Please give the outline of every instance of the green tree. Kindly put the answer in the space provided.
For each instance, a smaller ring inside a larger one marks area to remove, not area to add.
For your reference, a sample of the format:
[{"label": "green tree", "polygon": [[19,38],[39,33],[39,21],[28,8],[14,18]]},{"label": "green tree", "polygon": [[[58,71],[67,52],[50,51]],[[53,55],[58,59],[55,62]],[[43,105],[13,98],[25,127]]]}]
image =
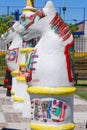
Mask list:
[{"label": "green tree", "polygon": [[0,16],[0,37],[4,32],[5,34],[6,29],[7,31],[8,29],[11,25],[13,18],[13,16],[12,15],[6,16],[7,15],[4,15]]},{"label": "green tree", "polygon": [[72,25],[74,24],[68,24],[69,28],[70,28],[71,32],[74,32],[78,30],[78,26],[76,24]]}]

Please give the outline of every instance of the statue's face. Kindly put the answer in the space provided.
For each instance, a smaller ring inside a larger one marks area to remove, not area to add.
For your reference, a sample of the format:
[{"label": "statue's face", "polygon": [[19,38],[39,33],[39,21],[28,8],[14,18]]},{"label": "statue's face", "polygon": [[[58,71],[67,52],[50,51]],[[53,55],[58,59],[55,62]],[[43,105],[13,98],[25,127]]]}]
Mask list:
[{"label": "statue's face", "polygon": [[6,56],[6,61],[9,62],[17,63],[18,57],[18,48],[13,48],[15,49],[8,50]]}]

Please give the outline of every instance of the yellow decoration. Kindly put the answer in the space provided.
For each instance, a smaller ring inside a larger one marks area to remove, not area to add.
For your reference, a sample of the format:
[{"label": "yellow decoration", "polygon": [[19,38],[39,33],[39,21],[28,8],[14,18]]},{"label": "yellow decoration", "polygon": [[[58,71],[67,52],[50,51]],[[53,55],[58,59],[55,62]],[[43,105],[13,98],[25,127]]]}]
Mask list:
[{"label": "yellow decoration", "polygon": [[34,0],[26,0],[26,6],[32,6],[33,8],[34,4]]},{"label": "yellow decoration", "polygon": [[36,12],[37,10],[38,9],[34,8],[34,0],[26,0],[26,6],[23,10],[24,13],[29,12]]},{"label": "yellow decoration", "polygon": [[12,89],[11,91],[11,95],[14,95],[15,94],[15,90]]},{"label": "yellow decoration", "polygon": [[19,51],[22,53],[30,52],[34,50],[34,48],[24,48]]},{"label": "yellow decoration", "polygon": [[26,82],[26,80],[24,76],[17,76],[16,79],[18,81]]},{"label": "yellow decoration", "polygon": [[33,130],[74,130],[75,126],[75,124],[67,124],[63,125],[65,124],[57,126],[52,126],[39,124],[30,123],[30,128]]},{"label": "yellow decoration", "polygon": [[28,86],[27,91],[29,94],[33,94],[46,95],[54,95],[55,97],[55,95],[59,96],[63,96],[72,95],[74,92],[75,94],[76,88],[74,87],[66,87],[56,88],[42,87],[35,87],[31,86],[33,87],[29,87]]},{"label": "yellow decoration", "polygon": [[36,10],[32,9],[25,8],[24,10],[23,8],[23,11],[24,13],[29,12],[36,12]]},{"label": "yellow decoration", "polygon": [[19,102],[24,102],[24,98],[23,97],[15,96],[13,98],[14,101]]},{"label": "yellow decoration", "polygon": [[12,71],[11,74],[13,76],[17,76],[19,72],[17,71]]},{"label": "yellow decoration", "polygon": [[74,52],[73,55],[75,57],[82,57],[80,58],[85,57],[87,56],[87,52]]},{"label": "yellow decoration", "polygon": [[6,51],[0,51],[0,56],[5,55],[6,55]]},{"label": "yellow decoration", "polygon": [[24,67],[25,66],[25,62],[23,62],[19,63],[20,68],[21,67]]}]

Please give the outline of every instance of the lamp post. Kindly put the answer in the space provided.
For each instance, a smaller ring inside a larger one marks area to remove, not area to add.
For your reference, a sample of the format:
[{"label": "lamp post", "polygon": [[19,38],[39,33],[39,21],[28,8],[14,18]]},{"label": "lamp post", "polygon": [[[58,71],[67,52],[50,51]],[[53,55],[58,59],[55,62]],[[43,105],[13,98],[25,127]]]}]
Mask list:
[{"label": "lamp post", "polygon": [[77,20],[75,19],[72,20],[76,23],[74,24],[77,24]]},{"label": "lamp post", "polygon": [[85,22],[85,8],[83,8],[83,13],[84,11],[83,15],[83,19]]},{"label": "lamp post", "polygon": [[63,0],[63,6],[62,11],[63,9],[63,15],[65,21],[65,12],[67,8],[65,6],[65,0]]}]

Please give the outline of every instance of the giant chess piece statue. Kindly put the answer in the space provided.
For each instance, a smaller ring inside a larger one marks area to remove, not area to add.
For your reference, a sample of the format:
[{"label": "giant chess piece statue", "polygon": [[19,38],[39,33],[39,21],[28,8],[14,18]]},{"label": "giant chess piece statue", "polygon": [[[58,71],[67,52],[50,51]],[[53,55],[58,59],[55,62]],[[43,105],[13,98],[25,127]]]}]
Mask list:
[{"label": "giant chess piece statue", "polygon": [[[10,86],[9,90],[11,90],[11,96],[12,94],[11,98],[13,102],[13,105],[14,109],[19,109],[23,113],[23,117],[31,118],[30,117],[30,102],[28,93],[26,92],[27,86],[26,80],[24,76],[25,75],[20,75],[20,68],[22,68],[21,71],[23,71],[23,69],[25,66],[25,54],[20,52],[20,50],[25,48],[24,43],[25,43],[22,37],[22,35],[20,35],[21,31],[21,27],[20,25],[25,23],[26,20],[27,22],[27,16],[34,14],[34,12],[37,10],[33,7],[31,0],[28,0],[27,3],[26,7],[23,10],[23,12],[20,17],[20,21],[16,21],[12,27],[10,28],[9,29],[7,32],[2,35],[2,38],[7,45],[10,41],[11,43],[11,44],[8,49],[7,52],[6,56],[7,66],[10,68],[12,76],[12,87]],[[5,78],[5,82],[7,81]],[[31,3],[28,3],[29,2]]]},{"label": "giant chess piece statue", "polygon": [[40,39],[36,46],[35,45],[34,49],[29,56],[29,58],[27,70],[27,76],[28,86],[29,84],[28,90],[27,90],[30,95],[31,103],[31,121],[30,126],[32,130],[44,130],[42,129],[50,130],[54,130],[52,129],[58,130],[62,130],[60,129],[67,130],[73,130],[75,126],[73,122],[73,95],[76,89],[73,86],[73,75],[70,61],[70,57],[69,50],[73,45],[74,43],[72,34],[69,28],[58,14],[52,2],[48,1],[45,7],[42,9],[38,11],[33,15],[29,16],[29,20],[21,27],[22,31],[26,33],[25,38],[28,38],[28,40],[32,39],[34,37],[40,37]]}]

